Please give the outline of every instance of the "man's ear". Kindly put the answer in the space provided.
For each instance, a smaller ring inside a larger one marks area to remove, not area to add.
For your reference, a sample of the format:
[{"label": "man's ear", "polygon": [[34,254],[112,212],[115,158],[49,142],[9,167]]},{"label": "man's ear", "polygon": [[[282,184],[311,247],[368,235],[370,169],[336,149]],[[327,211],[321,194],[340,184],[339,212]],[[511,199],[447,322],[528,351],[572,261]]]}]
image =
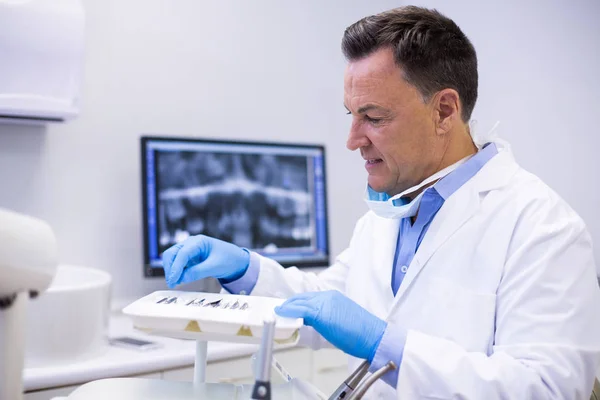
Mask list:
[{"label": "man's ear", "polygon": [[458,121],[459,123],[461,119],[461,107],[459,94],[456,90],[448,88],[442,90],[435,95],[433,99],[433,105],[434,119],[436,127],[436,133],[439,135],[446,135]]}]

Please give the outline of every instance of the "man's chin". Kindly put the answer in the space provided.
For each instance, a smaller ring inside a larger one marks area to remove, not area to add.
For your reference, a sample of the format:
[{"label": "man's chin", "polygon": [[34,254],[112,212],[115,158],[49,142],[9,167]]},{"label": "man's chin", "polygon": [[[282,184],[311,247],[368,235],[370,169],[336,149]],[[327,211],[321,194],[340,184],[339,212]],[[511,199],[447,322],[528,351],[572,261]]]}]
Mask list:
[{"label": "man's chin", "polygon": [[389,185],[384,184],[386,183],[378,179],[373,179],[369,176],[368,183],[370,187],[370,188],[376,192],[381,193],[386,193],[389,189]]}]

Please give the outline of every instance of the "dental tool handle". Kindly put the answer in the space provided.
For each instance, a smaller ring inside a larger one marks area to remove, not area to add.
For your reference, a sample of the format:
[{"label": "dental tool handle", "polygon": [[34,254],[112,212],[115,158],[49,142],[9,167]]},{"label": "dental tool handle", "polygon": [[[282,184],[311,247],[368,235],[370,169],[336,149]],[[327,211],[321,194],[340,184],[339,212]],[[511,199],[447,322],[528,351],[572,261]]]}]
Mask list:
[{"label": "dental tool handle", "polygon": [[367,373],[370,365],[367,360],[359,365],[359,366],[336,390],[329,398],[329,400],[339,400],[344,399],[353,392]]},{"label": "dental tool handle", "polygon": [[347,400],[360,400],[371,386],[380,378],[387,373],[397,368],[393,361],[389,361],[388,363],[375,372],[369,377],[359,385],[355,392],[350,395]]},{"label": "dental tool handle", "polygon": [[262,335],[261,344],[257,361],[257,366],[256,370],[255,383],[253,390],[251,399],[262,400],[271,400],[271,391],[270,380],[272,360],[273,343],[275,331],[275,319],[269,319],[264,321]]}]

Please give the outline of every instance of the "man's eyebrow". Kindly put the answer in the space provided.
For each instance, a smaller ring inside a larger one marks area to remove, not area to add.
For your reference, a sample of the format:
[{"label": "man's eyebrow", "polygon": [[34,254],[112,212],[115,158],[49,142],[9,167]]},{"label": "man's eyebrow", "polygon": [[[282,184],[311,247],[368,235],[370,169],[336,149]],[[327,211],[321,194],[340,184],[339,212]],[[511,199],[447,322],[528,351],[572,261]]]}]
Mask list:
[{"label": "man's eyebrow", "polygon": [[[375,109],[379,110],[383,110],[386,111],[383,108],[374,104],[368,104],[359,108],[357,111],[358,114],[362,114]],[[344,104],[344,108],[349,112],[350,112],[349,108]]]},{"label": "man's eyebrow", "polygon": [[362,114],[375,109],[381,110],[382,108],[382,107],[372,104],[368,104],[359,108],[357,112],[360,114]]}]

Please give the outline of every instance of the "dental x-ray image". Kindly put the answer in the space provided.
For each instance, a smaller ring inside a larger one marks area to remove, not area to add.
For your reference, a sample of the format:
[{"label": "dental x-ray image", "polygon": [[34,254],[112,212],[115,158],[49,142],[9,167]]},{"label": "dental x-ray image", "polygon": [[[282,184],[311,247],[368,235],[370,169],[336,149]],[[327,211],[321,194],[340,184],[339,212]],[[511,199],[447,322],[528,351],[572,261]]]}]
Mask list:
[{"label": "dental x-ray image", "polygon": [[265,253],[272,252],[282,248],[301,248],[310,246],[314,228],[312,221],[313,203],[309,188],[309,160],[306,156],[240,153],[226,153],[199,151],[157,151],[158,221],[159,247],[160,252],[192,235],[203,234],[231,242],[239,246]]}]

